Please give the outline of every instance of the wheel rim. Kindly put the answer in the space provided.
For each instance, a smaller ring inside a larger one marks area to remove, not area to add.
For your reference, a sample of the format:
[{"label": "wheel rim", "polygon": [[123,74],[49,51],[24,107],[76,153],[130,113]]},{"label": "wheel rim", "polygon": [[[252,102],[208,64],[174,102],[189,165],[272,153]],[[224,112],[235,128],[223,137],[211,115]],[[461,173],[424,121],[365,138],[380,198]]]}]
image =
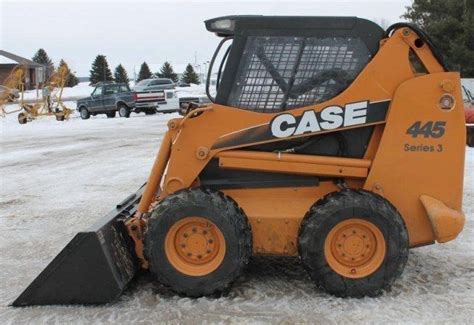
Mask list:
[{"label": "wheel rim", "polygon": [[124,107],[121,107],[119,111],[119,112],[122,117],[126,115],[126,111]]},{"label": "wheel rim", "polygon": [[204,218],[200,217],[186,217],[173,225],[168,232],[165,239],[165,252],[169,261],[175,269],[187,275],[194,276],[204,276],[214,271],[221,265],[225,255],[226,249],[225,239],[221,231],[215,224]]},{"label": "wheel rim", "polygon": [[325,240],[325,253],[326,259],[330,267],[337,273],[348,278],[363,278],[375,272],[380,267],[384,260],[386,253],[386,245],[384,237],[382,233],[377,226],[370,222],[362,219],[352,218],[339,223],[330,231]]},{"label": "wheel rim", "polygon": [[82,109],[81,112],[81,117],[87,117],[87,111],[84,109]]}]

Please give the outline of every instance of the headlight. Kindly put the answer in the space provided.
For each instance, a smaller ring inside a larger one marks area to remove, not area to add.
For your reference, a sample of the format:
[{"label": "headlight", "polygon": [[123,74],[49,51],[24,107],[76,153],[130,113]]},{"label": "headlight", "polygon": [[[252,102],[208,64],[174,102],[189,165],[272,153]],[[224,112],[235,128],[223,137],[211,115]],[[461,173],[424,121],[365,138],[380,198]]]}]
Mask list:
[{"label": "headlight", "polygon": [[206,27],[209,31],[213,32],[221,36],[228,35],[232,35],[234,34],[235,26],[235,16],[226,16],[224,17],[220,17],[212,19],[205,21]]}]

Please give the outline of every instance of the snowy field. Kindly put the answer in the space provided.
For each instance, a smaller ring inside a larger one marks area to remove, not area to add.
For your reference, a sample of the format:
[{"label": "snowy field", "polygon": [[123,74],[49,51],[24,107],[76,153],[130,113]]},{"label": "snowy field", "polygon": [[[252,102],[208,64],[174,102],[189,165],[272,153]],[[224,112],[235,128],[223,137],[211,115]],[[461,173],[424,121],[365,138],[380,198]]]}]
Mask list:
[{"label": "snowy field", "polygon": [[162,322],[177,323],[234,323],[247,322],[270,323],[427,323],[471,323],[474,316],[474,167],[474,149],[468,149],[466,158],[464,208],[468,221],[464,230],[457,240],[443,245],[434,245],[411,250],[409,261],[402,278],[395,283],[392,290],[377,298],[351,299],[335,298],[316,289],[296,258],[254,258],[245,274],[226,295],[218,298],[189,299],[177,296],[156,285],[149,283],[146,275],[138,278],[118,301],[110,305],[89,307],[75,306],[68,307],[60,306],[13,308],[8,306],[78,231],[87,228],[145,181],[169,119],[177,115],[158,115],[150,116],[132,114],[130,119],[94,117],[86,121],[75,118],[61,123],[47,118],[19,126],[14,115],[0,121],[0,324],[35,323],[106,323],[127,324],[131,322],[154,323]]}]

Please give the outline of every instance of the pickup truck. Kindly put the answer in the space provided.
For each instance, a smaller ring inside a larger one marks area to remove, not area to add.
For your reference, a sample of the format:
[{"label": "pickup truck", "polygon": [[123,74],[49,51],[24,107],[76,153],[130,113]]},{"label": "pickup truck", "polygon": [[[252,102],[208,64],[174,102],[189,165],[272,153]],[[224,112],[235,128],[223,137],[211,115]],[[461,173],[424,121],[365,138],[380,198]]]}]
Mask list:
[{"label": "pickup truck", "polygon": [[131,112],[137,113],[144,112],[147,114],[156,114],[159,104],[166,104],[165,94],[163,90],[149,91],[141,91],[139,92],[131,91],[128,85],[124,83],[98,83],[89,97],[77,100],[77,109],[82,119],[88,119],[91,115],[104,114],[111,118],[115,117],[117,110],[121,117],[129,117]]}]

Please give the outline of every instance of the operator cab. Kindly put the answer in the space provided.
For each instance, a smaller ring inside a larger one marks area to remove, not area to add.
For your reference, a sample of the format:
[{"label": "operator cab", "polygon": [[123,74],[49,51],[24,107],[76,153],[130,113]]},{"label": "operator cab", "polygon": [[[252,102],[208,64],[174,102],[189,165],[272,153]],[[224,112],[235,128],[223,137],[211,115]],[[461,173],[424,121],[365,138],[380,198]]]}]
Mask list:
[{"label": "operator cab", "polygon": [[[316,104],[334,97],[347,88],[377,52],[379,47],[379,42],[384,36],[384,30],[376,24],[367,20],[354,17],[240,16],[226,16],[205,21],[206,29],[223,38],[212,58],[208,74],[207,91],[211,100],[219,104],[262,113],[273,113]],[[214,63],[220,51],[226,47],[217,73],[216,94],[215,98],[210,95],[209,84],[212,74]]]}]

